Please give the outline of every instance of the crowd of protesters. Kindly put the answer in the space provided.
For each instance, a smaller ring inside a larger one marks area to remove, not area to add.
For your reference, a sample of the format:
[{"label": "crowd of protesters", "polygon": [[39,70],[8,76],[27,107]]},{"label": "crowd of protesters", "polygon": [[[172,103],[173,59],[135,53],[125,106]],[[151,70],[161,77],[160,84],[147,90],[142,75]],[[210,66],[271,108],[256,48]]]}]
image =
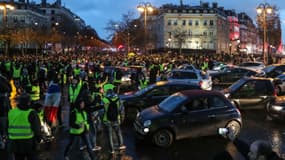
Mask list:
[{"label": "crowd of protesters", "polygon": [[[42,121],[46,121],[54,132],[56,127],[62,126],[61,111],[62,97],[68,97],[70,112],[70,118],[69,122],[70,132],[70,142],[63,155],[68,159],[69,154],[71,147],[75,140],[82,140],[81,147],[86,146],[90,157],[94,159],[93,152],[101,150],[101,147],[96,144],[96,124],[94,124],[94,116],[98,115],[98,110],[103,110],[101,117],[102,122],[107,128],[107,133],[110,144],[110,153],[114,153],[116,149],[121,149],[125,149],[120,128],[121,119],[120,115],[121,109],[120,101],[117,100],[120,92],[121,78],[120,70],[115,70],[106,74],[104,67],[109,66],[118,66],[122,67],[135,66],[141,66],[141,70],[131,75],[132,85],[143,89],[148,84],[155,83],[158,77],[163,75],[163,72],[185,63],[192,64],[196,67],[203,70],[211,69],[214,65],[214,61],[237,64],[243,61],[254,61],[254,57],[242,57],[238,56],[234,57],[225,54],[205,55],[154,54],[148,55],[134,55],[130,56],[125,54],[111,53],[100,53],[92,54],[82,53],[78,54],[72,53],[60,53],[48,55],[30,55],[14,56],[10,57],[6,56],[0,56],[0,77],[1,85],[0,89],[1,107],[0,143],[2,138],[12,139],[13,144],[23,144],[27,143],[24,139],[33,139],[40,142],[41,137],[38,130]],[[32,129],[36,135],[23,136],[11,136],[9,131],[16,132],[13,134],[17,135],[19,131],[11,127],[24,124],[16,124],[22,120],[27,123],[33,120]],[[30,142],[31,147],[22,151],[19,149],[11,150],[14,154],[16,160],[19,155],[23,155],[35,158],[34,143]],[[9,97],[13,87],[17,95],[21,95],[17,105],[9,105]],[[113,141],[113,130],[117,135],[119,144],[117,148]],[[26,108],[27,106],[37,111],[39,118],[39,124],[32,111]],[[18,108],[18,110],[8,116],[10,108]],[[16,114],[21,114],[28,119],[17,119]],[[112,109],[114,104],[117,109]],[[40,103],[44,105],[37,105]]]}]

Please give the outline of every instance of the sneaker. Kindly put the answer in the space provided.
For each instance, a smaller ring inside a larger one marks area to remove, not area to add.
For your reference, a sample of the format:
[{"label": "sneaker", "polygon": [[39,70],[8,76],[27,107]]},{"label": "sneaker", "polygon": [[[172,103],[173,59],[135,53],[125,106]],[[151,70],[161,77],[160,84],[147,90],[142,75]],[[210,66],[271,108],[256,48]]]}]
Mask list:
[{"label": "sneaker", "polygon": [[94,151],[99,151],[103,148],[100,146],[96,146],[91,150]]},{"label": "sneaker", "polygon": [[126,148],[126,146],[124,145],[122,145],[118,148],[121,150],[125,150]]},{"label": "sneaker", "polygon": [[64,160],[70,160],[68,156],[66,156],[65,155]]},{"label": "sneaker", "polygon": [[80,146],[80,149],[81,151],[87,148],[87,146],[85,144],[84,146]]}]

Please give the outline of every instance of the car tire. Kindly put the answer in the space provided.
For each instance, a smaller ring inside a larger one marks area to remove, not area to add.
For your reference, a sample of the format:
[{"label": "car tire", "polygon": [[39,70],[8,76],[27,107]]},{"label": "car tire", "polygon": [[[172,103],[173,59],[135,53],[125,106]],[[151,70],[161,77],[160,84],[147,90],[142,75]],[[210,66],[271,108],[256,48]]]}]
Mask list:
[{"label": "car tire", "polygon": [[228,122],[226,126],[226,128],[230,130],[232,134],[231,136],[233,137],[226,137],[228,138],[232,140],[233,140],[239,135],[241,128],[241,127],[240,123],[234,120],[233,120],[229,122]]},{"label": "car tire", "polygon": [[220,83],[220,79],[215,77],[215,78],[212,79],[213,85],[218,85]]},{"label": "car tire", "polygon": [[285,118],[278,116],[280,115],[274,114],[271,112],[270,113],[271,106],[271,102],[267,102],[265,106],[266,114],[268,116],[274,120],[282,120]]},{"label": "car tire", "polygon": [[154,144],[160,147],[168,147],[173,143],[173,139],[174,137],[172,133],[168,130],[167,129],[163,129],[161,130],[160,130],[154,133],[152,137]]}]

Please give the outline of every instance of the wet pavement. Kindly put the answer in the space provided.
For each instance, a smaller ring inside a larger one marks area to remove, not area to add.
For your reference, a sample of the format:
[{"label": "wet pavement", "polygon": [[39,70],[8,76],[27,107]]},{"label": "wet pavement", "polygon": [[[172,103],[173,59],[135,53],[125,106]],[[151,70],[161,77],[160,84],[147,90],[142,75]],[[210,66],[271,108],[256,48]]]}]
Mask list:
[{"label": "wet pavement", "polygon": [[[102,133],[98,135],[98,141],[99,145],[103,146],[103,150],[93,154],[97,155],[97,159],[107,160],[116,159],[150,160],[189,160],[187,159],[196,160],[211,160],[217,155],[226,150],[234,157],[241,157],[241,156],[234,144],[218,136],[205,137],[194,139],[187,139],[176,141],[170,148],[161,148],[155,147],[149,142],[137,142],[135,139],[133,128],[129,126],[122,126],[125,144],[127,147],[126,152],[121,155],[114,158],[108,153],[108,147],[106,135]],[[284,158],[285,152],[285,127],[282,122],[277,122],[266,119],[266,116],[260,111],[247,111],[242,113],[243,117],[243,127],[239,138],[249,144],[258,139],[268,140],[272,143],[274,151],[276,151],[280,156]],[[56,137],[56,142],[55,142],[49,146],[41,146],[40,157],[44,160],[64,160],[63,151],[68,142],[68,131],[64,128],[58,130]],[[70,155],[70,160],[85,160],[89,159],[87,155],[86,151],[80,152],[77,147],[74,147]]]},{"label": "wet pavement", "polygon": [[[146,141],[142,142],[136,142],[134,131],[131,124],[122,126],[124,142],[127,147],[126,151],[122,153],[118,153],[114,156],[110,155],[108,147],[107,136],[102,131],[98,136],[98,144],[104,148],[99,152],[93,154],[100,160],[111,160],[120,159],[131,160],[129,159],[138,160],[197,160],[211,160],[217,155],[226,150],[234,157],[240,159],[241,155],[233,143],[226,140],[219,136],[205,137],[193,139],[187,139],[176,141],[170,148],[159,148],[154,146],[149,142]],[[285,129],[284,122],[280,122],[269,120],[266,116],[264,111],[253,110],[253,111],[242,111],[243,123],[243,127],[239,137],[240,139],[249,144],[258,139],[261,139],[270,141],[273,147],[274,151],[278,153],[281,157],[285,158]],[[56,130],[56,139],[52,144],[46,145],[41,145],[39,153],[41,160],[64,160],[63,153],[64,149],[68,143],[68,130],[67,126],[68,122],[69,108],[66,103],[63,108],[62,115],[64,127]],[[79,151],[78,145],[75,145],[70,155],[70,160],[85,160],[89,159],[86,151]],[[6,152],[2,150],[0,153],[1,160],[7,159]],[[66,101],[66,97],[64,97],[64,101]]]}]

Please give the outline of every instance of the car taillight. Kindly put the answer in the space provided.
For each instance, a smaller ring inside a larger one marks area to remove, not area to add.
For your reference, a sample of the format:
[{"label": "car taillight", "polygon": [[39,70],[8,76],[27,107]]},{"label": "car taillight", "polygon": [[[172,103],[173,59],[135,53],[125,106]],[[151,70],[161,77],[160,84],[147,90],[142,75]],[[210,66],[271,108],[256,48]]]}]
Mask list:
[{"label": "car taillight", "polygon": [[203,82],[204,81],[200,81],[199,84],[200,88],[202,86]]},{"label": "car taillight", "polygon": [[278,96],[277,93],[277,87],[274,88],[274,93],[273,93],[275,97]]}]

